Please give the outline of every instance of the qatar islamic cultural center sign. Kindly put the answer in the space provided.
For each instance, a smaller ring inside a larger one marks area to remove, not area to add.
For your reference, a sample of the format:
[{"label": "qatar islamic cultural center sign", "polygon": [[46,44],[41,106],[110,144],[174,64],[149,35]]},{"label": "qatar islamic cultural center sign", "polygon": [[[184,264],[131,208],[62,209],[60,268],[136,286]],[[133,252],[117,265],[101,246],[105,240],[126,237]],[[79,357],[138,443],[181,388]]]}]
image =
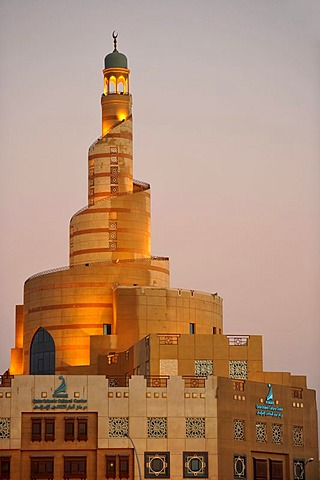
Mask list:
[{"label": "qatar islamic cultural center sign", "polygon": [[256,404],[256,415],[258,415],[264,417],[270,417],[283,418],[283,408],[276,405],[275,406],[275,402],[273,399],[273,393],[272,386],[269,382],[268,386],[269,390],[265,400],[264,403],[258,404]]}]

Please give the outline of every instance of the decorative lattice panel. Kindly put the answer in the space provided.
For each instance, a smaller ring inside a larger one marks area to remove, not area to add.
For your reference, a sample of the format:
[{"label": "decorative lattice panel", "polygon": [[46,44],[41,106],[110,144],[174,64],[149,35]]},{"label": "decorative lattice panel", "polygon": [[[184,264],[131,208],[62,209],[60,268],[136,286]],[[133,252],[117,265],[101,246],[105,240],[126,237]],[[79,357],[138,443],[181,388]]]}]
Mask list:
[{"label": "decorative lattice panel", "polygon": [[267,425],[268,424],[259,422],[260,423],[256,423],[256,440],[257,442],[266,443],[267,441]]},{"label": "decorative lattice panel", "polygon": [[147,422],[148,428],[148,437],[151,438],[167,438],[167,418],[163,417],[149,417]]},{"label": "decorative lattice panel", "polygon": [[243,360],[239,361],[229,361],[229,377],[233,379],[247,379],[247,361]]},{"label": "decorative lattice panel", "polygon": [[10,418],[6,418],[6,417],[4,418],[0,418],[0,439],[3,439],[10,438]]},{"label": "decorative lattice panel", "polygon": [[282,444],[282,425],[280,424],[273,424],[272,427],[272,442],[276,444]]},{"label": "decorative lattice panel", "polygon": [[245,422],[246,421],[237,419],[233,421],[234,431],[234,439],[237,440],[245,440]]},{"label": "decorative lattice panel", "polygon": [[188,417],[190,418],[186,418],[186,437],[189,438],[205,438],[205,418],[201,417]]},{"label": "decorative lattice panel", "polygon": [[304,442],[303,437],[303,427],[301,426],[293,426],[293,445],[296,446],[303,446]]},{"label": "decorative lattice panel", "polygon": [[160,375],[177,376],[178,374],[178,360],[176,359],[161,359],[160,362]]},{"label": "decorative lattice panel", "polygon": [[213,360],[195,360],[195,375],[198,376],[206,376],[213,375]]},{"label": "decorative lattice panel", "polygon": [[113,438],[117,438],[124,437],[129,433],[129,419],[126,417],[110,417],[109,420],[109,437]]}]

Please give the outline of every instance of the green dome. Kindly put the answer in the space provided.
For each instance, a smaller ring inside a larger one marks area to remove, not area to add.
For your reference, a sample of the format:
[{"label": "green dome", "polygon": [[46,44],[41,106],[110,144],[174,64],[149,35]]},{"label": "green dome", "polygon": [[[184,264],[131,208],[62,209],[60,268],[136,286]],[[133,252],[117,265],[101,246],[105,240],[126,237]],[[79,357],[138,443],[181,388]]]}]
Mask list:
[{"label": "green dome", "polygon": [[105,65],[105,69],[118,67],[121,68],[128,68],[127,65],[127,57],[123,54],[116,50],[106,56],[104,61]]}]

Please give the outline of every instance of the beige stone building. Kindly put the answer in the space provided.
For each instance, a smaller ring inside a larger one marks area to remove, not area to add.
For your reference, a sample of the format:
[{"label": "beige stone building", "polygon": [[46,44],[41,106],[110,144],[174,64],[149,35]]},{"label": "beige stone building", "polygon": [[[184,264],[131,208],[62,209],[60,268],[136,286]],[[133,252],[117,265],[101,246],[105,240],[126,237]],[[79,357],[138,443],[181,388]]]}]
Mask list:
[{"label": "beige stone building", "polygon": [[117,39],[114,34],[114,51],[105,57],[104,90],[101,97],[102,115],[102,135],[88,150],[88,205],[73,216],[70,222],[70,266],[34,275],[24,283],[24,304],[16,307],[16,338],[9,369],[0,379],[0,479],[87,479],[206,478],[214,480],[316,480],[318,448],[315,391],[307,389],[306,378],[285,372],[267,372],[263,371],[262,340],[260,336],[223,334],[223,299],[216,294],[170,288],[168,258],[151,256],[150,207],[150,184],[133,179],[132,128],[132,101],[127,58],[117,50]]}]

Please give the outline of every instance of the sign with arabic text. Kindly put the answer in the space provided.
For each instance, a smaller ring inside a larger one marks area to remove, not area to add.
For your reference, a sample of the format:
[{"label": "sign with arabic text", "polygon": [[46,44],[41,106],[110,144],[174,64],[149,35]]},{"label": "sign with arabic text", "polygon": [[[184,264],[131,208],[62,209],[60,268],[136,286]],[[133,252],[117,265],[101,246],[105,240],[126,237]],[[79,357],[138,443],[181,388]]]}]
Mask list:
[{"label": "sign with arabic text", "polygon": [[77,411],[82,410],[87,410],[87,399],[74,398],[69,398],[69,396],[66,392],[66,383],[64,377],[60,374],[59,379],[61,380],[61,384],[54,391],[51,398],[35,398],[32,400],[33,406],[33,410],[44,410],[48,411],[55,410],[73,410]]}]

